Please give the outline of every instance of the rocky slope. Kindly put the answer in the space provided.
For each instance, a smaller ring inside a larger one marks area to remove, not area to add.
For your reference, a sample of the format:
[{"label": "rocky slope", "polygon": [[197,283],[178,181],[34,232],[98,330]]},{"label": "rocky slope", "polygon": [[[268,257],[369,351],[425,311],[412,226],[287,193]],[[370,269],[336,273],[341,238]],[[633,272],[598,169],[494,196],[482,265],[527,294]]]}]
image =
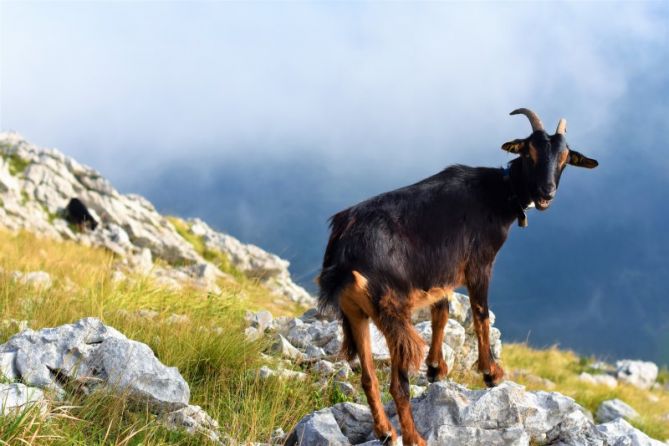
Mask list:
[{"label": "rocky slope", "polygon": [[[507,381],[490,390],[470,390],[451,381],[431,384],[425,393],[412,401],[417,430],[423,435],[429,445],[440,446],[462,445],[475,446],[526,446],[531,444],[556,445],[601,446],[627,445],[662,446],[661,442],[652,439],[633,427],[622,418],[596,425],[592,422],[590,414],[570,398],[554,392],[526,392],[522,386]],[[341,403],[309,415],[300,422],[288,438],[287,445],[352,445],[381,446],[380,442],[373,437],[371,414],[367,406],[349,403]],[[393,424],[399,429],[398,419],[393,404],[385,406]]]},{"label": "rocky slope", "polygon": [[[150,274],[167,285],[178,286],[182,284],[196,285],[217,292],[216,279],[224,274],[209,262],[187,241],[181,236],[167,218],[159,214],[151,203],[140,195],[119,193],[99,172],[78,162],[56,150],[36,147],[15,133],[0,133],[0,224],[12,230],[23,229],[57,239],[67,239],[108,249],[118,255],[125,267]],[[198,219],[188,223],[192,235],[201,238],[207,246],[221,252],[228,257],[234,267],[248,276],[265,284],[278,296],[303,305],[313,304],[313,297],[291,280],[288,270],[288,262],[255,246],[244,244],[233,237],[217,232]],[[81,199],[101,224],[93,231],[77,231],[63,219],[63,210],[72,198]],[[156,259],[163,260],[160,265],[153,264]]]},{"label": "rocky slope", "polygon": [[[215,230],[200,220],[170,221],[141,196],[120,194],[99,173],[52,149],[40,149],[13,133],[0,134],[0,224],[12,230],[25,230],[58,240],[71,240],[87,245],[103,247],[115,254],[115,274],[121,283],[129,274],[148,276],[161,287],[197,287],[215,297],[223,280],[236,281],[241,275],[260,284],[279,301],[311,307],[315,300],[291,279],[286,260]],[[218,422],[190,401],[191,388],[177,368],[162,364],[148,345],[133,340],[96,318],[86,318],[53,328],[29,329],[27,320],[0,320],[0,325],[14,335],[0,347],[0,414],[13,415],[31,407],[46,415],[52,403],[73,393],[88,395],[100,390],[121,394],[142,405],[165,426],[203,435],[213,444],[236,444],[219,429]],[[594,415],[569,398],[557,392],[530,392],[509,380],[493,390],[471,390],[452,381],[428,385],[421,371],[411,379],[418,430],[434,445],[660,445],[624,420],[636,420],[636,411],[618,398],[603,402]],[[349,401],[308,414],[295,426],[279,426],[292,431],[288,437],[279,428],[271,438],[272,444],[379,444],[371,435],[371,416],[358,389],[356,364],[343,361],[337,356],[343,338],[338,321],[325,319],[312,308],[299,317],[274,317],[267,311],[247,314],[247,331],[237,330],[240,337],[267,347],[261,368],[248,371],[252,378],[267,383],[277,379],[304,382],[303,391],[317,393],[332,385]],[[474,370],[478,352],[467,295],[456,294],[450,302],[450,314],[443,349],[452,376]],[[654,388],[658,372],[655,364],[621,360],[615,367],[606,365],[579,376],[580,382],[612,388],[621,385],[642,389]],[[37,300],[49,287],[63,287],[64,278],[54,280],[44,271],[0,271],[3,279],[26,286]],[[80,231],[66,223],[62,210],[75,196],[83,201],[101,224],[94,231]],[[177,314],[158,318],[154,307],[129,313],[118,309],[121,318],[164,319],[165,324],[189,324],[188,316]],[[382,373],[387,371],[388,349],[381,334],[372,326],[373,352]],[[508,379],[535,380],[545,389],[555,384],[521,370],[509,370]],[[416,330],[428,341],[431,335],[429,315],[419,313],[414,321]],[[490,333],[494,355],[502,355],[501,332],[493,326]],[[196,327],[201,332],[222,334],[227,327]],[[227,270],[214,260],[224,258],[235,271]],[[392,403],[386,408],[396,424]]]}]

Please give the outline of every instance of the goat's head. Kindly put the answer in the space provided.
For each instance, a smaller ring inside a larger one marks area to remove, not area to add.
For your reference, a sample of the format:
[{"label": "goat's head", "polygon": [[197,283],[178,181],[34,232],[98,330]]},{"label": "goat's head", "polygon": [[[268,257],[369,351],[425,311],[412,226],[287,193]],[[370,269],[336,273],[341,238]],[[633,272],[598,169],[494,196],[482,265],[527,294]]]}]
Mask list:
[{"label": "goat's head", "polygon": [[520,155],[523,167],[523,176],[531,198],[539,210],[544,210],[548,208],[557,190],[563,170],[569,164],[580,167],[591,168],[597,167],[598,162],[570,149],[565,137],[566,129],[566,119],[559,120],[555,134],[549,135],[544,129],[542,122],[536,114],[527,108],[520,108],[510,113],[511,115],[522,114],[529,119],[533,132],[528,138],[511,141],[502,145],[503,150]]}]

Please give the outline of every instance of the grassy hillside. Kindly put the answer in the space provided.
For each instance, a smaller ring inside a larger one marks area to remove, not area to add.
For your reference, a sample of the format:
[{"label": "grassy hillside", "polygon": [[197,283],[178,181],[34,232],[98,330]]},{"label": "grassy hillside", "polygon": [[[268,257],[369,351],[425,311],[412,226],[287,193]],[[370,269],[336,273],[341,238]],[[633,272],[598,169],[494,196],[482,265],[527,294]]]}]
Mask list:
[{"label": "grassy hillside", "polygon": [[[191,388],[191,403],[200,405],[221,424],[222,432],[239,439],[268,440],[273,429],[280,426],[287,429],[307,412],[332,402],[329,392],[308,392],[304,383],[282,382],[273,379],[262,381],[255,377],[265,345],[261,342],[247,342],[244,336],[244,311],[251,298],[271,299],[267,292],[250,281],[220,283],[223,296],[213,296],[194,290],[176,292],[159,288],[138,276],[116,284],[111,281],[114,259],[108,252],[71,243],[59,243],[26,233],[15,235],[0,231],[0,320],[28,320],[31,328],[50,327],[72,322],[84,316],[98,317],[131,338],[148,344],[164,364],[178,367]],[[0,417],[0,444],[19,444],[22,438],[27,444],[82,445],[109,444],[202,444],[203,438],[194,439],[162,430],[148,414],[130,408],[122,398],[100,395],[94,398],[77,397],[51,409],[55,416],[43,421],[31,414],[17,421]],[[25,271],[47,271],[55,281],[51,288],[42,290],[18,283],[10,275],[16,270]],[[4,342],[17,331],[16,324],[0,322],[0,342]],[[173,314],[186,315],[189,322],[170,324],[165,320]],[[140,317],[135,313],[140,310],[152,310],[158,313],[154,318]]]},{"label": "grassy hillside", "polygon": [[[31,328],[51,327],[75,321],[84,316],[98,317],[131,338],[148,344],[164,364],[177,367],[191,387],[191,403],[200,405],[219,422],[223,433],[240,440],[268,441],[273,430],[278,426],[288,431],[304,414],[345,399],[332,385],[320,386],[313,380],[302,382],[258,379],[255,370],[272,359],[262,357],[268,341],[248,342],[244,336],[244,311],[248,308],[268,308],[276,312],[288,312],[284,307],[272,307],[273,296],[254,282],[232,273],[238,280],[221,279],[222,296],[213,296],[191,288],[178,292],[157,287],[143,277],[132,277],[120,282],[111,281],[115,259],[107,252],[67,242],[55,242],[26,233],[12,234],[0,229],[0,322],[0,341],[4,342],[17,331],[17,325],[9,320],[27,320]],[[71,399],[51,407],[51,417],[43,419],[32,412],[18,418],[0,417],[0,444],[97,445],[115,445],[206,444],[206,440],[163,430],[143,408],[132,407],[121,397],[101,394],[85,398],[73,392]],[[669,438],[669,422],[661,418],[669,412],[669,393],[660,390],[644,391],[624,385],[614,389],[589,385],[578,380],[577,375],[588,368],[590,360],[558,349],[534,350],[522,345],[505,344],[503,357],[506,370],[521,369],[527,371],[516,380],[531,389],[546,387],[537,377],[549,379],[555,384],[554,390],[573,397],[592,411],[602,400],[620,397],[643,415],[634,424],[657,439]],[[12,278],[12,271],[47,271],[55,282],[51,288],[41,289],[21,284]],[[475,373],[454,373],[450,378],[480,388],[481,378]],[[187,316],[187,321],[172,324],[167,319],[174,314]],[[139,310],[156,311],[152,317],[138,315]],[[208,253],[211,259],[216,260],[218,253]]]}]

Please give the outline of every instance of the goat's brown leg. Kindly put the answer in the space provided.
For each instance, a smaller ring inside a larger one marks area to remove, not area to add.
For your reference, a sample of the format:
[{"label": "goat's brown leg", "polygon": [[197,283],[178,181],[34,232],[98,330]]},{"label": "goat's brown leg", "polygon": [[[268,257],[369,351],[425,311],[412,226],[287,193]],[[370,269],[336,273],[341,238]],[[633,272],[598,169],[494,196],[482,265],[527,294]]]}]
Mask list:
[{"label": "goat's brown leg", "polygon": [[392,363],[391,370],[391,377],[390,392],[394,400],[400,422],[403,445],[410,446],[416,445],[421,446],[425,446],[426,442],[415,429],[415,424],[411,409],[410,396],[410,391],[408,375],[408,369],[401,367],[399,358],[391,358]]},{"label": "goat's brown leg", "polygon": [[353,314],[353,317],[348,315],[346,316],[350,324],[352,333],[357,350],[361,366],[361,384],[365,393],[372,415],[374,422],[374,434],[384,443],[389,441],[394,442],[398,437],[385,412],[381,399],[378,381],[374,366],[371,348],[369,325],[369,318],[358,314]]},{"label": "goat's brown leg", "polygon": [[498,384],[502,379],[504,375],[504,371],[494,360],[490,345],[489,328],[490,326],[488,304],[488,276],[482,278],[476,283],[467,285],[470,295],[470,302],[474,325],[477,337],[478,345],[478,367],[483,376],[485,382],[488,387],[492,387]]},{"label": "goat's brown leg", "polygon": [[444,379],[448,372],[448,367],[443,357],[442,346],[444,338],[444,330],[449,317],[449,302],[448,297],[442,300],[437,302],[431,306],[431,319],[432,335],[430,348],[426,359],[427,371],[427,378],[429,382],[432,382]]}]

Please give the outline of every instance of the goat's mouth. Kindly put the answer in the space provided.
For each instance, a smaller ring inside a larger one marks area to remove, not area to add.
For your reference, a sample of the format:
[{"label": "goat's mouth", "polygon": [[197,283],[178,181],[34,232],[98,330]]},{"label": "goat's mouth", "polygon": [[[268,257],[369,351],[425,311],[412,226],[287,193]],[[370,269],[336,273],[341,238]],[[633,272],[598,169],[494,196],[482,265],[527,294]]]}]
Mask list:
[{"label": "goat's mouth", "polygon": [[534,200],[536,208],[541,211],[545,210],[549,208],[552,201],[552,199],[546,199],[540,198],[542,199],[538,199]]}]

